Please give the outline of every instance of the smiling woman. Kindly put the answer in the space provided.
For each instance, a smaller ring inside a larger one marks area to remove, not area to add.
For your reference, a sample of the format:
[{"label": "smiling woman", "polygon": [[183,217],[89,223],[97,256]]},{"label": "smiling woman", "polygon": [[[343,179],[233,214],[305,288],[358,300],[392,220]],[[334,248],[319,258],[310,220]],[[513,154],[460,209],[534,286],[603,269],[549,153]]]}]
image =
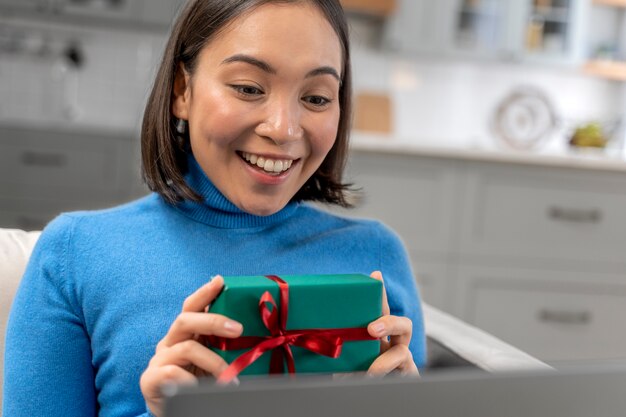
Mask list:
[{"label": "smiling woman", "polygon": [[306,203],[311,200],[347,206],[347,187],[341,182],[347,149],[351,109],[350,55],[345,17],[337,0],[190,0],[182,12],[173,29],[145,111],[142,129],[142,154],[144,177],[154,193],[140,200],[108,210],[63,214],[46,227],[34,250],[12,307],[6,341],[4,415],[125,416],[161,416],[162,408],[161,388],[165,382],[194,383],[202,376],[220,377],[229,365],[205,344],[206,336],[237,339],[244,331],[242,323],[206,310],[224,287],[220,275],[276,275],[367,274],[384,282],[382,315],[367,325],[368,338],[380,339],[380,353],[369,366],[368,373],[380,376],[395,371],[413,375],[425,361],[425,340],[420,300],[405,250],[398,236],[379,222],[338,217]]},{"label": "smiling woman", "polygon": [[[201,197],[186,185],[181,173],[185,171],[186,153],[184,146],[189,144],[191,135],[186,130],[180,147],[173,139],[177,120],[190,121],[192,130],[200,122],[179,112],[192,103],[190,94],[211,94],[224,100],[225,107],[211,109],[219,124],[225,124],[219,112],[235,111],[232,98],[239,98],[240,110],[246,113],[255,108],[271,113],[262,124],[258,119],[247,123],[256,123],[257,135],[269,141],[278,134],[279,144],[298,135],[311,134],[307,129],[313,124],[312,119],[325,122],[314,129],[335,129],[335,135],[325,131],[314,134],[318,143],[320,136],[331,141],[325,157],[292,197],[294,201],[313,200],[349,206],[345,195],[347,188],[341,181],[348,145],[349,129],[352,111],[352,82],[347,24],[340,5],[333,1],[235,1],[224,11],[214,2],[190,2],[196,9],[194,13],[181,13],[168,43],[155,85],[169,86],[171,90],[153,89],[145,112],[142,133],[142,150],[145,179],[149,186],[172,202],[188,199],[196,200]],[[266,148],[262,161],[284,155],[285,151],[274,149],[268,155]],[[296,181],[300,175],[290,175],[290,186]],[[255,10],[266,3],[272,10]],[[261,112],[255,109],[254,116],[260,118]],[[208,48],[208,44],[216,44],[217,48]],[[222,35],[229,39],[226,43],[221,39]],[[323,113],[314,117],[310,113]],[[213,140],[209,145],[218,146]]]},{"label": "smiling woman", "polygon": [[[335,142],[340,115],[339,94],[342,65],[342,49],[336,33],[318,8],[306,2],[293,5],[268,4],[238,18],[223,29],[218,37],[208,42],[199,55],[192,73],[181,62],[176,73],[172,111],[176,118],[188,121],[190,144],[195,158],[213,184],[236,206],[249,213],[266,216],[277,212],[284,207],[319,167]],[[243,152],[257,158],[253,166],[243,156]],[[290,169],[282,170],[286,160]]]}]

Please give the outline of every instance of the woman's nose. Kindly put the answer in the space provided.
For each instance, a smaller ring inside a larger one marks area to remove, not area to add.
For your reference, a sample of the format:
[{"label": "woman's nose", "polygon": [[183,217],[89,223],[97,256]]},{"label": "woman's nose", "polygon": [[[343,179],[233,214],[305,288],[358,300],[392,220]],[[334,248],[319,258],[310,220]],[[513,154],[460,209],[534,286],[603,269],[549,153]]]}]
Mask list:
[{"label": "woman's nose", "polygon": [[289,100],[275,100],[267,109],[267,115],[264,121],[258,125],[256,131],[259,135],[267,138],[280,145],[293,141],[301,139],[303,135],[303,130],[301,124],[301,111],[299,103],[294,103]]}]

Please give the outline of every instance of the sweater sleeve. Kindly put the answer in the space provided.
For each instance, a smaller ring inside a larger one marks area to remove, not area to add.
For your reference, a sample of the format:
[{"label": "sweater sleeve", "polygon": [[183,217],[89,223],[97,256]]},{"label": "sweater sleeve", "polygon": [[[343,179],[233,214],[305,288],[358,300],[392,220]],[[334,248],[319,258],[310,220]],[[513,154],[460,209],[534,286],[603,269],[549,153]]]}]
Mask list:
[{"label": "sweater sleeve", "polygon": [[95,416],[97,411],[94,375],[91,360],[90,340],[85,330],[68,269],[68,259],[72,259],[71,246],[72,217],[62,216],[52,222],[44,231],[34,249],[12,305],[7,331],[4,372],[4,390],[3,415],[8,417],[31,416]]},{"label": "sweater sleeve", "polygon": [[409,318],[413,324],[411,341],[409,346],[415,362],[418,367],[423,367],[426,362],[426,341],[420,295],[416,283],[407,252],[402,241],[396,233],[381,224],[379,228],[380,244],[380,269],[382,273],[388,298],[391,314]]}]

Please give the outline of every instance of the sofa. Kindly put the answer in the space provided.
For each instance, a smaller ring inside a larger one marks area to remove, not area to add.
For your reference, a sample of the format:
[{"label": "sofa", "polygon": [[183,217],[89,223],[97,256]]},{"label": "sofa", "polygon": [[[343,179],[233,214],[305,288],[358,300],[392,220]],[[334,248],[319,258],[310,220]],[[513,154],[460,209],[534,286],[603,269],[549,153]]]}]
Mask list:
[{"label": "sofa", "polygon": [[[492,372],[550,368],[546,364],[493,336],[425,303],[423,309],[428,347],[428,362],[422,373],[445,367],[470,367]],[[3,375],[4,353],[4,337],[11,304],[31,252],[41,232],[0,228],[0,375]],[[0,378],[0,405],[2,400],[2,378]]]}]

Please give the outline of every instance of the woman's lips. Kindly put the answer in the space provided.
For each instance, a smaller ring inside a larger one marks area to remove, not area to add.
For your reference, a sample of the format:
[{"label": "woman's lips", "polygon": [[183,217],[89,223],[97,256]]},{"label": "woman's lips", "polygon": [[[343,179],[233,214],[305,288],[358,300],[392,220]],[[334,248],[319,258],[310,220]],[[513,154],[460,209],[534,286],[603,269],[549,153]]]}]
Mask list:
[{"label": "woman's lips", "polygon": [[239,156],[249,165],[262,172],[269,175],[278,176],[288,171],[296,160],[285,158],[272,158],[246,152],[238,152]]},{"label": "woman's lips", "polygon": [[278,158],[272,158],[265,156],[244,152],[237,152],[253,177],[259,182],[263,184],[274,185],[282,184],[289,176],[294,165],[297,165],[300,159]]}]

